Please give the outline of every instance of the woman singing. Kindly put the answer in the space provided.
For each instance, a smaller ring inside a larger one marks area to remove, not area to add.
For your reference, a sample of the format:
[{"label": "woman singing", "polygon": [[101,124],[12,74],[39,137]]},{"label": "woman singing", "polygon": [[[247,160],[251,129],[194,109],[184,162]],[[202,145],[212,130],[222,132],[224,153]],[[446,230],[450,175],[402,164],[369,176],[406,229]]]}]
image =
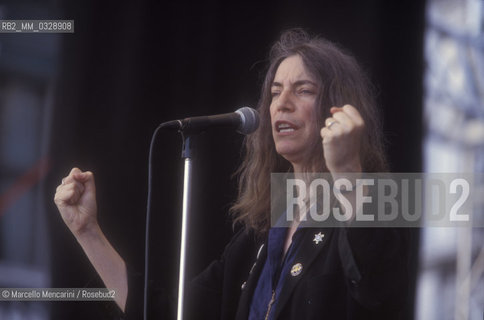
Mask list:
[{"label": "woman singing", "polygon": [[[268,69],[262,88],[258,109],[260,116],[260,127],[245,140],[245,157],[239,169],[239,191],[237,200],[231,209],[235,223],[242,226],[226,247],[220,259],[211,263],[206,270],[191,281],[187,289],[186,317],[197,319],[398,319],[406,294],[407,279],[405,235],[403,229],[385,228],[351,228],[351,222],[344,227],[332,228],[322,225],[315,228],[304,228],[296,220],[287,228],[271,228],[271,172],[292,172],[296,175],[315,172],[327,172],[335,179],[354,173],[387,171],[382,142],[382,135],[371,85],[354,58],[329,41],[308,35],[304,31],[297,29],[284,32],[271,49]],[[93,174],[75,168],[63,180],[56,193],[55,201],[63,219],[80,244],[108,288],[117,290],[116,302],[128,319],[139,319],[141,315],[133,314],[129,289],[134,278],[130,276],[124,262],[107,240],[98,224]],[[345,195],[351,202],[354,188]]]}]

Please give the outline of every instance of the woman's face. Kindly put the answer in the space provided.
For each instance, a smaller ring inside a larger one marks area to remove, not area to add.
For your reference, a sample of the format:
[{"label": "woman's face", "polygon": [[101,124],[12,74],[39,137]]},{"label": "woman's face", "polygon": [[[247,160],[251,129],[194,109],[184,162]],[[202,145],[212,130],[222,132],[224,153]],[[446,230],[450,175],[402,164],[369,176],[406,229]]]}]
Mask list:
[{"label": "woman's face", "polygon": [[319,133],[316,118],[316,102],[320,88],[312,75],[307,71],[302,59],[299,55],[293,55],[283,60],[280,64],[276,72],[271,88],[272,100],[270,106],[270,111],[273,137],[276,149],[276,151],[293,165],[294,171],[298,171],[314,150],[311,150],[311,142],[314,138],[314,135]]}]

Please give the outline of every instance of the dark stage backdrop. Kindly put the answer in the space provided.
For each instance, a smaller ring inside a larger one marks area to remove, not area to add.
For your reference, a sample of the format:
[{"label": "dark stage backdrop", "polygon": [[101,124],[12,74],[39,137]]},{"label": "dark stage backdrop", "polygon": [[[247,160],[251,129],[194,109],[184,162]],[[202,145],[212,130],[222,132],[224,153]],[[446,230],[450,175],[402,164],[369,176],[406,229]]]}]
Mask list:
[{"label": "dark stage backdrop", "polygon": [[[51,155],[54,161],[49,181],[52,198],[56,186],[72,166],[94,171],[97,183],[100,224],[115,247],[127,260],[131,270],[141,271],[143,267],[145,209],[146,204],[148,150],[152,133],[159,123],[188,116],[226,113],[245,105],[256,106],[268,49],[284,28],[301,27],[341,44],[354,54],[367,70],[379,89],[391,164],[394,171],[414,172],[421,169],[422,53],[424,14],[424,1],[393,2],[382,0],[358,1],[262,1],[253,4],[243,1],[211,1],[194,3],[167,1],[87,1],[63,1],[63,18],[75,19],[75,34],[63,36],[61,71],[56,97]],[[195,164],[193,218],[190,227],[189,274],[194,275],[220,254],[233,231],[227,211],[236,194],[236,180],[230,176],[239,163],[243,137],[233,132],[218,131],[201,135]],[[157,140],[154,157],[154,177],[151,266],[153,281],[175,292],[177,281],[179,230],[180,226],[183,164],[180,158],[181,138],[175,133],[164,133]],[[63,224],[51,201],[50,225],[52,245],[53,287],[77,287],[102,285],[74,238]],[[53,319],[106,319],[105,308],[99,303],[52,303]]]}]

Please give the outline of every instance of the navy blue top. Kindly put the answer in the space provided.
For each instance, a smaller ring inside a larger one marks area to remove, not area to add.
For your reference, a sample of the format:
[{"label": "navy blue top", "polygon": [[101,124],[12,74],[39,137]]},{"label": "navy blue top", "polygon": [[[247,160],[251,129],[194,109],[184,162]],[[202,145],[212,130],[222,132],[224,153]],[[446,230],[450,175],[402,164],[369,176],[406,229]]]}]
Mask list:
[{"label": "navy blue top", "polygon": [[277,228],[273,227],[269,231],[267,246],[267,258],[261,273],[255,290],[253,296],[250,308],[249,320],[258,320],[265,319],[269,304],[272,298],[272,293],[275,289],[275,300],[271,307],[271,310],[268,319],[273,319],[274,311],[283,286],[286,278],[289,275],[302,234],[299,229],[294,233],[291,244],[282,262],[283,248],[288,228]]}]

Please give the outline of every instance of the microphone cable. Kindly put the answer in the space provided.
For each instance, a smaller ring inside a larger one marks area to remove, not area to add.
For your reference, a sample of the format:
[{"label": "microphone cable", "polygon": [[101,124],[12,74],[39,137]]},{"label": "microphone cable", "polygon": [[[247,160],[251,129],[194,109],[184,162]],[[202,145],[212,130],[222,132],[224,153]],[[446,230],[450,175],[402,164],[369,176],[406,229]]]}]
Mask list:
[{"label": "microphone cable", "polygon": [[144,281],[143,316],[143,320],[148,320],[148,307],[149,279],[149,238],[151,209],[152,189],[152,168],[154,143],[159,131],[164,127],[162,122],[155,130],[152,136],[149,149],[148,170],[148,190],[146,211],[145,240],[144,265]]}]

